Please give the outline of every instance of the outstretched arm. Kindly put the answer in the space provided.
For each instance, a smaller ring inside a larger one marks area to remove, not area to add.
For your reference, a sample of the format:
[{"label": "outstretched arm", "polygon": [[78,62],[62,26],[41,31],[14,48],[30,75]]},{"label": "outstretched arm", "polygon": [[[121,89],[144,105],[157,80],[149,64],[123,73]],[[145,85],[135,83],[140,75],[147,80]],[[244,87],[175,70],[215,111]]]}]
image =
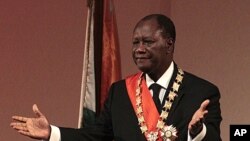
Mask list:
[{"label": "outstretched arm", "polygon": [[35,117],[33,118],[24,117],[20,116],[13,116],[12,119],[15,120],[11,122],[10,126],[14,129],[15,129],[21,134],[29,137],[35,139],[42,139],[47,140],[49,139],[51,130],[50,127],[49,123],[45,116],[40,112],[36,104],[34,104],[33,107],[33,112],[35,113]]}]

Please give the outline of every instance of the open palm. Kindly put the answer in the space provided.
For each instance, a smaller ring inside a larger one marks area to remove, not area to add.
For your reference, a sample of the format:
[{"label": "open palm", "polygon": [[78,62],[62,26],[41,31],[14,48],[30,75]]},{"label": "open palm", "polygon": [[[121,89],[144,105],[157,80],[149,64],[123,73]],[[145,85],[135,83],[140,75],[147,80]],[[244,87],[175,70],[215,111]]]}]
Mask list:
[{"label": "open palm", "polygon": [[10,124],[12,128],[16,129],[20,134],[36,139],[48,139],[50,135],[50,126],[47,119],[46,118],[39,110],[37,106],[37,105],[34,104],[33,107],[33,112],[35,113],[36,117],[34,118],[30,118],[19,116],[13,116],[12,118],[14,121]]}]

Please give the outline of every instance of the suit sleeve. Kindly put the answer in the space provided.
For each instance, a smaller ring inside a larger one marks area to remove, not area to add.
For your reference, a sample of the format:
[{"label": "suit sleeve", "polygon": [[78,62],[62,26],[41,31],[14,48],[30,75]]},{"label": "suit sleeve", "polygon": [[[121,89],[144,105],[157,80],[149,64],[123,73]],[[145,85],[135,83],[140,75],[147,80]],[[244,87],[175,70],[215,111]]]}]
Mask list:
[{"label": "suit sleeve", "polygon": [[112,85],[109,92],[109,95],[106,101],[105,102],[104,107],[102,111],[94,124],[86,126],[80,129],[77,129],[60,127],[61,137],[61,141],[112,141],[113,139],[113,131],[112,124],[111,113],[112,97],[113,85]]},{"label": "suit sleeve", "polygon": [[214,88],[216,89],[212,89],[209,93],[211,95],[207,98],[210,100],[210,103],[207,108],[208,112],[208,114],[207,114],[204,122],[207,128],[207,131],[205,136],[203,140],[204,141],[221,141],[220,134],[220,124],[222,120],[221,113],[220,104],[219,99],[220,101],[220,93],[217,87]]}]

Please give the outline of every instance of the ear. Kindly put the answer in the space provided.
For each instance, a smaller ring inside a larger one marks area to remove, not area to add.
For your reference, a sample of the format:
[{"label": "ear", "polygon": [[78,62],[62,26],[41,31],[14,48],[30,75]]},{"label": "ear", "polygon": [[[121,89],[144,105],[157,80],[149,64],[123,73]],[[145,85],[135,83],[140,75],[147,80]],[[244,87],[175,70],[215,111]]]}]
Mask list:
[{"label": "ear", "polygon": [[166,41],[166,46],[168,49],[167,48],[167,53],[173,53],[174,51],[174,40],[172,38],[168,38]]}]

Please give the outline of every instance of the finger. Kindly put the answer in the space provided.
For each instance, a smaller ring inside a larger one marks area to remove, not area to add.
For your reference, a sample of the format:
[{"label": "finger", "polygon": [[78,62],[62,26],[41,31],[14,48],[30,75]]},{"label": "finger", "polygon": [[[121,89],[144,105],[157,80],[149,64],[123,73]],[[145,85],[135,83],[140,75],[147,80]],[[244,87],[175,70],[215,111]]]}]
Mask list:
[{"label": "finger", "polygon": [[203,101],[200,107],[200,108],[202,111],[206,110],[206,108],[210,102],[208,99],[204,101]]},{"label": "finger", "polygon": [[33,111],[36,115],[38,117],[44,116],[40,111],[35,103],[33,106]]},{"label": "finger", "polygon": [[202,111],[198,117],[195,119],[203,120],[208,112],[207,110],[203,111]]},{"label": "finger", "polygon": [[15,124],[17,125],[12,125],[12,128],[19,131],[28,131],[28,129],[26,125],[19,125]]},{"label": "finger", "polygon": [[198,118],[200,119],[197,119],[195,123],[192,125],[196,127],[201,125],[203,120],[203,118]]},{"label": "finger", "polygon": [[201,119],[198,119],[194,120],[194,121],[191,125],[190,123],[190,128],[188,129],[194,130],[194,131],[201,128],[203,121],[202,117]]},{"label": "finger", "polygon": [[16,116],[12,116],[12,119],[16,121],[23,122],[25,122],[29,119],[26,117]]},{"label": "finger", "polygon": [[203,113],[202,119],[203,118],[204,120],[204,118],[208,112],[208,110],[205,110]]},{"label": "finger", "polygon": [[196,119],[192,119],[188,126],[189,131],[190,130],[196,122]]},{"label": "finger", "polygon": [[188,127],[189,129],[193,127],[197,127],[195,126],[200,125],[202,124],[204,119],[203,120],[203,116],[200,117],[195,119],[192,119],[192,120],[189,125]]},{"label": "finger", "polygon": [[31,137],[32,136],[30,132],[26,131],[19,130],[18,132],[23,135]]},{"label": "finger", "polygon": [[22,127],[27,125],[25,123],[13,122],[9,125],[14,126],[19,126]]}]

